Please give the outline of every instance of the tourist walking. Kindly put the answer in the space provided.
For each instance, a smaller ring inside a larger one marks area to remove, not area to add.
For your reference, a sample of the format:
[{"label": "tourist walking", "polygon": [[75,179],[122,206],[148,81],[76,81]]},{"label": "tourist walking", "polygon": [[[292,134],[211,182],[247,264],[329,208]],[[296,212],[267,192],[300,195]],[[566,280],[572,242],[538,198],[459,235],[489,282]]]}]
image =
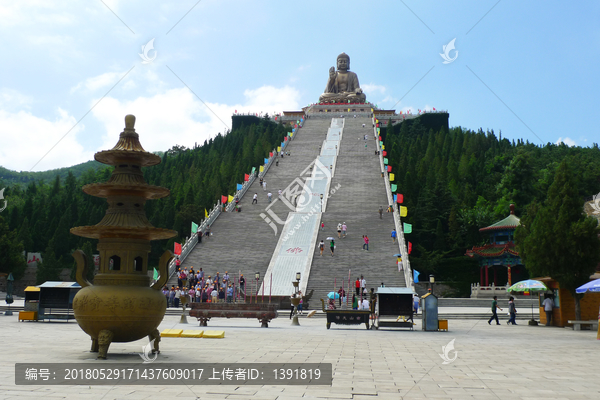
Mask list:
[{"label": "tourist walking", "polygon": [[361,275],[360,288],[361,286],[361,293],[367,292],[366,291],[366,280],[365,280],[363,275]]},{"label": "tourist walking", "polygon": [[497,314],[497,309],[500,309],[501,312],[503,310],[498,306],[497,301],[497,296],[493,296],[492,306],[491,307],[492,315],[488,321],[488,325],[489,323],[491,326],[491,321],[495,319],[496,323],[496,325],[500,325],[499,320]]},{"label": "tourist walking", "polygon": [[358,308],[358,300],[355,294],[353,294],[352,301],[352,308],[353,310],[357,310]]},{"label": "tourist walking", "polygon": [[227,303],[232,303],[233,299],[233,288],[231,284],[230,283],[227,289],[226,295]]},{"label": "tourist walking", "polygon": [[509,299],[508,306],[510,317],[506,324],[508,324],[512,323],[512,325],[517,325],[516,322],[516,308],[514,302],[514,298],[512,295]]},{"label": "tourist walking", "polygon": [[360,281],[358,277],[357,276],[355,283],[355,290],[357,297],[360,293]]},{"label": "tourist walking", "polygon": [[269,193],[267,194],[269,203],[273,202],[272,201],[272,194],[271,192],[267,192]]},{"label": "tourist walking", "polygon": [[333,239],[332,239],[330,243],[330,247],[332,258],[334,255],[335,243]]},{"label": "tourist walking", "polygon": [[246,282],[244,277],[242,273],[240,276],[239,283],[239,285],[240,291],[245,293],[245,284]]},{"label": "tourist walking", "polygon": [[338,223],[337,228],[338,238],[341,238],[342,226],[342,224],[340,223]]},{"label": "tourist walking", "polygon": [[394,228],[391,233],[391,236],[394,244],[396,242],[397,234],[396,230],[394,229],[396,228]]},{"label": "tourist walking", "polygon": [[346,223],[344,222],[343,221],[342,228],[342,236],[345,238],[346,237],[347,227]]},{"label": "tourist walking", "polygon": [[257,204],[257,198],[258,196],[256,192],[253,196],[253,199],[252,204]]},{"label": "tourist walking", "polygon": [[263,181],[262,183],[263,189],[265,192],[267,188],[267,184],[266,181]]},{"label": "tourist walking", "polygon": [[364,250],[368,251],[369,249],[368,247],[369,243],[369,239],[367,235],[363,235],[363,242],[364,240],[363,249]]},{"label": "tourist walking", "polygon": [[545,299],[542,304],[544,306],[544,310],[546,315],[546,326],[551,326],[553,307],[554,307],[554,303],[550,295],[545,295]]},{"label": "tourist walking", "polygon": [[419,297],[417,294],[413,294],[413,309],[415,316],[418,312],[419,306]]},{"label": "tourist walking", "polygon": [[338,291],[339,297],[339,304],[340,308],[343,302],[345,303],[346,299],[345,301],[346,294],[345,289],[344,291],[343,287],[342,285]]},{"label": "tourist walking", "polygon": [[324,231],[324,226],[325,226],[324,222],[321,222],[321,231]]},{"label": "tourist walking", "polygon": [[324,240],[321,240],[319,244],[320,254],[321,257],[323,255],[324,247]]}]

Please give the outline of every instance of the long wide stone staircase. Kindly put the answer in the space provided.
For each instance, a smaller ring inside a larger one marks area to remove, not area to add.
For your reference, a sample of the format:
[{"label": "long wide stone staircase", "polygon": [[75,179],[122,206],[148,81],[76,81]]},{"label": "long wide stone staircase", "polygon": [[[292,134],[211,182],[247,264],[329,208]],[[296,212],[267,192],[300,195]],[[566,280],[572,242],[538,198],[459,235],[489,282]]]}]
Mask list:
[{"label": "long wide stone staircase", "polygon": [[[367,289],[384,284],[391,287],[405,287],[404,275],[398,272],[394,254],[398,253],[398,244],[393,243],[390,235],[394,225],[392,214],[384,212],[381,220],[378,212],[379,206],[387,207],[387,197],[373,138],[371,118],[346,118],[334,175],[330,187],[335,193],[330,192],[325,211],[322,216],[326,230],[319,232],[316,243],[331,236],[336,238],[335,256],[331,257],[328,240],[322,258],[317,245],[313,258],[307,292],[314,290],[310,308],[319,307],[319,298],[326,298],[327,293],[342,286],[347,290],[349,271],[351,291],[357,277],[363,275],[367,282]],[[309,167],[319,155],[332,120],[327,118],[306,119],[303,127],[286,149],[292,155],[279,158],[279,166],[272,165],[264,178],[267,183],[267,191],[262,190],[257,179],[240,202],[242,212],[222,213],[212,225],[210,238],[203,238],[181,266],[196,269],[202,267],[206,276],[220,272],[222,277],[226,270],[232,278],[237,278],[240,273],[246,278],[247,294],[257,290],[254,277],[256,272],[260,273],[259,288],[264,281],[264,295],[268,298],[270,277],[265,275],[283,229],[283,224],[294,207],[278,198],[278,190],[284,190],[295,181],[300,185],[310,173]],[[337,239],[337,224],[343,222],[349,226],[347,238]],[[369,251],[362,250],[362,234],[367,234],[370,240]],[[177,277],[173,276],[167,285],[177,285]],[[252,204],[253,194],[258,193],[258,204]],[[267,197],[269,190],[272,194],[273,203],[269,203]]]},{"label": "long wide stone staircase", "polygon": [[[240,202],[242,212],[222,213],[211,227],[211,237],[203,239],[186,259],[182,266],[197,269],[202,267],[205,274],[214,276],[217,271],[222,275],[227,270],[232,279],[240,273],[246,278],[247,294],[255,285],[255,273],[260,272],[259,286],[265,278],[265,295],[268,296],[269,278],[265,274],[283,228],[283,223],[291,210],[284,202],[278,199],[278,189],[283,190],[302,174],[318,155],[320,147],[325,137],[330,123],[330,119],[312,119],[306,121],[286,150],[291,155],[279,158],[278,166],[272,165],[264,177],[267,187],[266,192],[261,188],[258,178]],[[169,287],[177,284],[177,277],[173,276],[168,283]],[[258,204],[252,204],[253,194],[258,193]],[[267,194],[270,190],[273,202],[269,204]],[[266,218],[261,217],[262,213]]]},{"label": "long wide stone staircase", "polygon": [[[329,248],[328,240],[322,257],[317,250],[314,256],[308,288],[315,290],[313,298],[326,298],[327,293],[342,286],[347,290],[350,271],[350,289],[354,291],[354,283],[357,277],[364,276],[367,283],[367,291],[383,284],[389,287],[405,287],[404,275],[398,271],[395,254],[399,252],[398,245],[392,242],[391,232],[394,227],[392,213],[385,212],[387,205],[387,197],[378,157],[375,153],[375,142],[373,136],[372,122],[370,118],[346,118],[341,144],[331,188],[337,190],[329,198],[326,210],[322,218],[325,225],[324,231],[320,231],[318,240],[334,237],[336,248],[332,257]],[[348,229],[346,238],[338,239],[337,232],[337,224],[346,222]],[[365,233],[369,238],[369,251],[363,250],[363,237]],[[379,217],[379,205],[384,208],[383,219]],[[368,141],[362,138],[367,135]]]}]

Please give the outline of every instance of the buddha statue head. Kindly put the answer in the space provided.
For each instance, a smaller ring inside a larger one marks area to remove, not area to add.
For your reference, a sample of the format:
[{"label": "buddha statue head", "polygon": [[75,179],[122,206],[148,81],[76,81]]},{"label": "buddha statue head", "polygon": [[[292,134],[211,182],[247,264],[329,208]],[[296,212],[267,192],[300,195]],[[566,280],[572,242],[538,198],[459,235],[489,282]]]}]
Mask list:
[{"label": "buddha statue head", "polygon": [[349,70],[350,68],[350,60],[349,56],[345,53],[344,52],[337,56],[337,69],[340,71],[345,72]]}]

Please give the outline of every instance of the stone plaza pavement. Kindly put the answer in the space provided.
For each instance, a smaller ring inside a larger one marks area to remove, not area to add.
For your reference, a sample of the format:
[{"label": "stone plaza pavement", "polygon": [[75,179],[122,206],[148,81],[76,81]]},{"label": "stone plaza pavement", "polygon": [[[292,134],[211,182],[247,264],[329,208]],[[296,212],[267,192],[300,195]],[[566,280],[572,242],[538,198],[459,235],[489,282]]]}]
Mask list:
[{"label": "stone plaza pavement", "polygon": [[[263,400],[338,399],[372,400],[395,399],[600,399],[600,341],[596,340],[596,332],[539,326],[531,327],[519,319],[517,326],[507,326],[505,315],[500,326],[489,326],[486,320],[449,320],[449,332],[422,332],[420,319],[414,330],[366,330],[364,326],[345,326],[333,324],[330,330],[326,330],[324,318],[300,318],[301,327],[291,326],[287,314],[280,313],[280,318],[273,320],[268,329],[260,328],[258,321],[249,319],[214,319],[208,323],[208,330],[226,330],[225,339],[162,338],[161,352],[156,362],[182,363],[241,362],[321,362],[333,364],[333,386],[184,386],[17,386],[14,382],[14,366],[15,362],[106,363],[95,359],[95,354],[89,353],[90,339],[74,322],[17,322],[17,316],[0,316],[0,399],[179,399],[259,399]],[[138,354],[147,341],[141,340],[133,343],[112,343],[109,354],[109,362],[142,362]],[[189,316],[189,325],[179,325],[179,317],[167,316],[159,328],[203,329]],[[444,366],[441,349],[455,338],[456,361]]]}]

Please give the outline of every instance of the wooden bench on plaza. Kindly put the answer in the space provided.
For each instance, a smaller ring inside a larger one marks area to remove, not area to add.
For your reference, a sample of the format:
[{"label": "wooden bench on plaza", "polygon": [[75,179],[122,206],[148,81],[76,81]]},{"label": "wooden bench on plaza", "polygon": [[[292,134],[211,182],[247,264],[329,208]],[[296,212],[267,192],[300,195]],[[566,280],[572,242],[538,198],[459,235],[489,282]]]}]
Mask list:
[{"label": "wooden bench on plaza", "polygon": [[323,312],[326,313],[327,319],[327,329],[330,329],[331,323],[341,324],[348,325],[357,325],[365,323],[367,329],[369,329],[370,319],[371,314],[369,310],[329,310],[325,308],[325,304],[323,299],[321,299]]},{"label": "wooden bench on plaza", "polygon": [[573,329],[577,331],[581,330],[582,325],[583,326],[588,326],[588,325],[593,329],[597,329],[599,321],[597,320],[581,321],[573,320],[569,320],[568,323],[573,325]]},{"label": "wooden bench on plaza", "polygon": [[212,318],[257,318],[261,323],[261,327],[268,327],[268,323],[273,319],[278,317],[277,304],[273,303],[258,303],[254,304],[244,303],[216,303],[194,302],[191,306],[189,313],[190,317],[195,317],[200,322],[200,326],[207,326],[207,322]]}]

